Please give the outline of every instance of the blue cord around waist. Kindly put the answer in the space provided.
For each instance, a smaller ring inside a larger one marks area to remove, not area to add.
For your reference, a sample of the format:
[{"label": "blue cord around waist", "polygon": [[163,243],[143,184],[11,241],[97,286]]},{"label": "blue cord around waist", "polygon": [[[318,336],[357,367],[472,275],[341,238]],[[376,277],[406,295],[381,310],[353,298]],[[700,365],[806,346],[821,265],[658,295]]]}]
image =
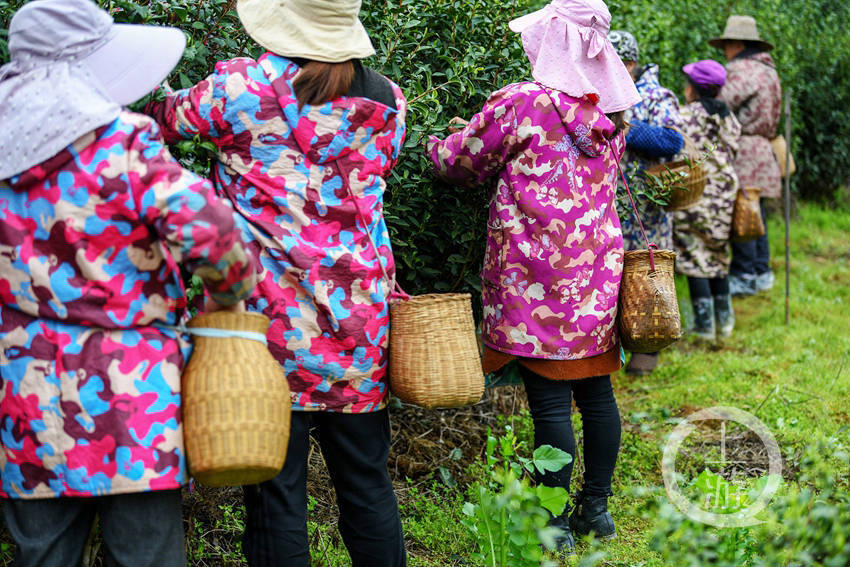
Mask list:
[{"label": "blue cord around waist", "polygon": [[156,325],[158,326],[179,332],[179,333],[193,335],[208,338],[239,338],[256,341],[268,346],[267,338],[265,334],[261,333],[246,331],[218,329],[219,328],[205,328],[201,327],[195,328],[190,328],[183,325],[176,326],[162,325]]}]

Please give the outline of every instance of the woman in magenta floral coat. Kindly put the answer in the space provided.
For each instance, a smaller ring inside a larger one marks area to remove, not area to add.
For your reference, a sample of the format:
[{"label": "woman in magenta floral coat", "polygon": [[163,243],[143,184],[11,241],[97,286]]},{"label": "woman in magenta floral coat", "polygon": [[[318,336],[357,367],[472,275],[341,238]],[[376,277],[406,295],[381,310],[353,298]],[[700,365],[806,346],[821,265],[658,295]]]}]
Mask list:
[{"label": "woman in magenta floral coat", "polygon": [[[484,360],[485,372],[495,371],[512,359],[518,359],[535,426],[535,446],[548,444],[576,454],[569,410],[574,396],[584,422],[586,471],[583,489],[571,518],[562,515],[551,522],[566,531],[558,546],[567,550],[573,549],[571,530],[612,538],[616,532],[606,505],[619,446],[620,422],[609,374],[620,368],[620,351],[615,325],[623,256],[622,235],[615,205],[617,163],[623,152],[622,112],[641,100],[629,75],[607,38],[610,15],[603,1],[561,0],[511,23],[511,29],[520,32],[537,81],[512,84],[492,94],[484,106],[462,129],[442,141],[432,136],[427,148],[438,175],[457,184],[476,185],[493,176],[497,181],[490,200],[487,243],[482,278]],[[539,476],[540,483],[569,489],[571,466]]]}]

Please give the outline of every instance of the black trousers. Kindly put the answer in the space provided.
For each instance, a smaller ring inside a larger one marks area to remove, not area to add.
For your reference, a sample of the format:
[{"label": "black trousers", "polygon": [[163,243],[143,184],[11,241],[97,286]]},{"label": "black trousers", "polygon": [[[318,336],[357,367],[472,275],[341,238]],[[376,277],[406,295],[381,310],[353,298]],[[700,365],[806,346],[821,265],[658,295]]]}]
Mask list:
[{"label": "black trousers", "polygon": [[325,412],[293,412],[287,456],[283,469],[275,479],[256,485],[244,487],[247,518],[242,547],[250,567],[307,567],[310,563],[307,532],[307,498],[306,483],[310,428],[314,428],[336,492],[340,516],[338,524],[340,533],[352,559],[352,567],[402,567],[407,564],[397,500],[386,467],[390,444],[389,416],[387,409],[376,412],[359,414],[344,414]]},{"label": "black trousers", "polygon": [[[573,396],[581,414],[584,438],[583,442],[585,469],[583,493],[593,496],[610,496],[612,480],[620,445],[621,433],[620,417],[609,375],[599,376],[579,380],[565,381],[548,380],[520,365],[520,371],[525,385],[534,426],[534,447],[549,444],[576,457],[576,445],[570,416]],[[559,486],[569,490],[573,463],[558,471],[536,476],[537,482],[547,486]]]},{"label": "black trousers", "polygon": [[6,525],[17,545],[14,567],[66,567],[79,565],[94,518],[98,514],[104,541],[106,565],[112,567],[185,567],[184,532],[181,511],[181,495],[178,489],[143,493],[85,498],[56,498],[32,500],[6,500],[3,504]]},{"label": "black trousers", "polygon": [[769,243],[767,231],[767,221],[765,213],[765,209],[762,200],[761,210],[761,214],[765,227],[765,235],[756,239],[744,242],[740,242],[732,241],[732,258],[730,268],[730,274],[739,275],[759,275],[770,271],[770,267],[769,262],[770,258]]},{"label": "black trousers", "polygon": [[689,276],[687,278],[691,300],[698,298],[711,298],[717,296],[722,296],[729,295],[730,291],[728,277],[718,278],[697,278]]}]

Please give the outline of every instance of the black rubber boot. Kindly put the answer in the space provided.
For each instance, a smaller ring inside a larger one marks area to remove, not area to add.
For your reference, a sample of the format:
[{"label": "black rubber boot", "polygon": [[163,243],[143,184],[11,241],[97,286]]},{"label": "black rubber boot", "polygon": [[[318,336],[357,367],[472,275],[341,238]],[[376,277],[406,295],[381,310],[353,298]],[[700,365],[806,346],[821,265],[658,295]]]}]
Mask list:
[{"label": "black rubber boot", "polygon": [[576,554],[574,537],[570,528],[570,520],[566,515],[554,519],[550,522],[550,526],[558,528],[564,533],[555,539],[556,545],[554,552],[562,556],[572,556]]},{"label": "black rubber boot", "polygon": [[725,338],[729,337],[732,333],[735,323],[735,318],[730,295],[723,295],[721,296],[714,296],[714,311],[716,319],[716,325],[717,331],[720,337]]},{"label": "black rubber boot", "polygon": [[715,303],[711,297],[698,297],[692,299],[692,304],[694,315],[694,325],[691,332],[703,339],[710,340],[715,340]]},{"label": "black rubber boot", "polygon": [[569,519],[570,529],[580,535],[587,535],[591,533],[601,539],[615,539],[617,535],[613,519],[607,508],[607,496],[588,496],[580,492],[576,499],[576,505]]}]

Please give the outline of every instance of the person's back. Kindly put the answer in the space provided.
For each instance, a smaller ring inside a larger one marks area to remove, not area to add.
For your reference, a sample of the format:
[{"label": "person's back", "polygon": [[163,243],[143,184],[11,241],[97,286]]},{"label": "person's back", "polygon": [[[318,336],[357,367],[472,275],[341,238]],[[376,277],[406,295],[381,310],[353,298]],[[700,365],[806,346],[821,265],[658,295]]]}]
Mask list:
[{"label": "person's back", "polygon": [[398,87],[359,62],[375,52],[358,18],[360,2],[329,0],[279,2],[240,0],[236,8],[247,33],[268,51],[256,60],[240,58],[219,63],[211,76],[190,89],[166,94],[165,101],[148,106],[171,140],[200,136],[219,147],[214,175],[218,193],[227,197],[243,218],[243,233],[263,265],[259,283],[247,307],[272,319],[267,338],[289,384],[293,410],[286,463],[278,476],[258,486],[244,487],[247,517],[243,548],[249,565],[309,565],[306,482],[310,430],[315,428],[335,489],[340,510],[340,531],[355,567],[377,565],[401,567],[406,560],[397,503],[386,467],[389,449],[388,382],[389,298],[396,269],[382,211],[386,179],[399,156],[405,133],[406,100]]},{"label": "person's back", "polygon": [[781,85],[774,60],[768,52],[745,52],[727,63],[728,80],[720,94],[721,98],[729,104],[741,124],[743,134],[760,136],[772,139],[776,134],[781,114]]},{"label": "person's back", "polygon": [[[708,40],[710,45],[723,51],[727,61],[728,78],[719,95],[736,115],[742,127],[739,151],[734,165],[742,188],[758,188],[762,200],[781,197],[782,173],[771,143],[776,134],[781,112],[781,87],[775,64],[769,52],[775,47],[760,36],[756,21],[750,16],[730,15],[722,36]],[[733,295],[751,295],[773,287],[774,275],[770,265],[770,250],[767,229],[764,235],[749,241],[732,243],[733,252],[730,273],[730,286]],[[764,219],[764,205],[761,213]]]},{"label": "person's back", "polygon": [[[430,154],[438,172],[447,179],[466,184],[479,184],[491,175],[498,174],[495,196],[490,201],[487,248],[482,275],[485,305],[502,305],[498,310],[485,307],[483,325],[484,341],[502,352],[541,358],[579,359],[602,354],[614,348],[614,336],[604,332],[591,339],[575,325],[579,318],[587,325],[603,328],[613,326],[622,261],[622,242],[614,202],[616,158],[623,150],[624,140],[611,120],[592,103],[532,82],[509,85],[492,94],[482,110],[464,131],[468,134],[438,143],[432,137]],[[526,328],[523,340],[519,342],[513,329]],[[528,321],[536,313],[534,325]]]},{"label": "person's back", "polygon": [[778,198],[781,193],[781,171],[769,141],[776,136],[780,118],[782,94],[780,81],[771,55],[763,51],[744,51],[727,63],[728,79],[719,96],[728,103],[742,127],[741,160],[737,167],[744,187],[758,187],[762,190],[761,197]]},{"label": "person's back", "polygon": [[[266,271],[248,305],[273,319],[269,335],[272,351],[287,369],[297,406],[334,411],[358,411],[364,407],[383,407],[387,391],[380,386],[385,375],[387,336],[376,329],[389,323],[386,298],[390,290],[368,240],[370,236],[381,253],[388,274],[392,277],[394,265],[382,208],[385,179],[398,157],[403,138],[406,103],[398,87],[357,62],[350,92],[354,94],[316,105],[299,103],[292,85],[303,68],[291,59],[268,52],[256,60],[241,58],[219,63],[213,76],[190,89],[148,108],[163,126],[168,140],[197,133],[212,140],[220,148],[214,173],[217,188],[249,222],[245,226]],[[349,381],[356,380],[360,389],[351,389]],[[344,175],[355,201],[339,175]],[[361,216],[368,226],[368,235],[362,225]]]}]

